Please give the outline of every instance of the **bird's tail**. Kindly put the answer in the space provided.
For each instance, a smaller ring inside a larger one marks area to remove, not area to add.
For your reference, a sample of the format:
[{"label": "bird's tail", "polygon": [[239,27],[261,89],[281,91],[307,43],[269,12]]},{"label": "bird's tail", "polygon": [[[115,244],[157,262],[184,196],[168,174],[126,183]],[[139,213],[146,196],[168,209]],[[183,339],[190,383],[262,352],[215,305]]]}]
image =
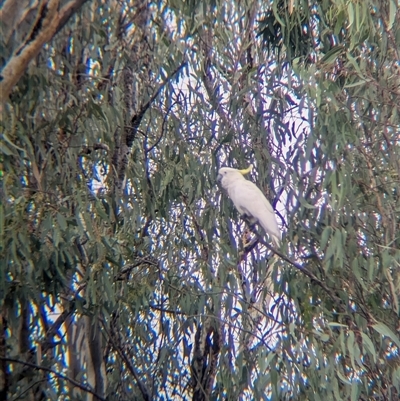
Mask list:
[{"label": "bird's tail", "polygon": [[278,248],[280,247],[280,242],[281,242],[280,238],[275,235],[271,235],[272,239],[273,242],[275,247]]},{"label": "bird's tail", "polygon": [[281,239],[281,234],[277,224],[271,224],[271,222],[265,223],[267,222],[259,221],[259,223],[267,234],[269,235],[272,240],[274,247],[278,248],[280,247]]}]

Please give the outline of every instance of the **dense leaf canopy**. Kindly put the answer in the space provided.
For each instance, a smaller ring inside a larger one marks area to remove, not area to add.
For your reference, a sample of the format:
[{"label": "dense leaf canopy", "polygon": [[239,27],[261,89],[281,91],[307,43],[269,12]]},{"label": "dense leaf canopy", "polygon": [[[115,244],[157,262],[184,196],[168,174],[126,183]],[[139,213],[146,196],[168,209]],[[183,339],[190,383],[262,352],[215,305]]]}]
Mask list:
[{"label": "dense leaf canopy", "polygon": [[[1,252],[0,398],[12,400],[389,400],[398,400],[400,389],[400,18],[399,0],[343,0],[211,1],[83,0],[34,2],[5,0],[0,17],[4,34],[1,40],[2,139]],[[249,230],[215,180],[221,165],[245,169],[250,163],[255,167],[248,178],[258,185],[274,207],[284,240],[279,250],[272,248],[269,237]]]}]

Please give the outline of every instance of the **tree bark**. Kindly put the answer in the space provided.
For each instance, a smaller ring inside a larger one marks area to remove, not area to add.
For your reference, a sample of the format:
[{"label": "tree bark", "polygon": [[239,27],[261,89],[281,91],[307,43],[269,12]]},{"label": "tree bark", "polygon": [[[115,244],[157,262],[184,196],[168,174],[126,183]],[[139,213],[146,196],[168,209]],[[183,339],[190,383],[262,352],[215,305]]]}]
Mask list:
[{"label": "tree bark", "polygon": [[[45,0],[40,3],[38,10],[36,19],[32,26],[30,33],[24,38],[23,42],[15,51],[2,70],[0,77],[0,114],[2,114],[3,107],[15,85],[21,77],[31,61],[40,51],[43,45],[52,39],[55,34],[63,27],[68,20],[87,0],[72,0],[59,10],[59,0]],[[17,11],[18,7],[13,0],[8,0],[4,5],[0,15],[1,22],[7,20],[6,27],[6,35],[11,35],[19,21],[20,12]]]}]

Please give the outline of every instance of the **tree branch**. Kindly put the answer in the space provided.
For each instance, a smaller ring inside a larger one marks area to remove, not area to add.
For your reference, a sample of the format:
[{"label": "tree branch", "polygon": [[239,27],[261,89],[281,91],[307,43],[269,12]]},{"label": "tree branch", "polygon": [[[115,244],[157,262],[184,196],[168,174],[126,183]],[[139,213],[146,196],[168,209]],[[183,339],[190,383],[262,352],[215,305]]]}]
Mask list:
[{"label": "tree branch", "polygon": [[297,263],[286,256],[278,250],[274,248],[266,242],[256,233],[257,237],[256,241],[260,243],[282,259],[287,262],[307,276],[314,282],[319,286],[334,300],[338,307],[341,311],[345,312],[345,308],[344,308],[342,300],[322,281],[313,273],[303,266]]},{"label": "tree branch", "polygon": [[58,25],[55,34],[57,34],[64,26],[68,21],[71,16],[89,0],[72,0],[68,3],[60,10],[58,20]]},{"label": "tree branch", "polygon": [[31,61],[41,50],[43,45],[52,39],[57,32],[62,28],[74,12],[82,6],[88,0],[72,0],[68,3],[58,12],[59,4],[59,0],[48,0],[42,2],[38,10],[37,17],[32,27],[31,32],[27,35],[25,40],[14,53],[3,69],[0,76],[0,113],[1,115],[3,105],[7,100],[13,88],[21,77]]},{"label": "tree branch", "polygon": [[135,370],[128,358],[125,354],[115,342],[112,336],[109,332],[102,318],[101,323],[102,321],[102,326],[108,337],[108,339],[113,347],[117,352],[120,356],[124,362],[127,368],[131,373],[136,381],[140,391],[145,401],[150,401],[151,399],[149,392],[145,385],[143,384]]},{"label": "tree branch", "polygon": [[199,325],[196,332],[191,366],[193,395],[192,400],[195,401],[205,401],[209,399],[211,394],[216,373],[219,351],[220,353],[221,341],[220,332],[219,334],[218,327],[215,328],[214,317],[208,316],[203,325]]},{"label": "tree branch", "polygon": [[138,113],[132,117],[131,122],[131,129],[129,134],[126,139],[126,145],[130,148],[132,144],[143,117],[154,101],[158,97],[160,93],[164,88],[177,73],[185,67],[187,63],[183,62],[173,71],[159,87],[152,96],[146,104],[144,104]]},{"label": "tree branch", "polygon": [[96,397],[101,401],[106,401],[106,399],[97,394],[90,388],[78,382],[73,379],[54,370],[46,367],[27,362],[12,358],[4,357],[0,356],[0,360],[4,361],[8,361],[8,362],[21,364],[26,366],[47,372],[55,375],[59,378],[67,381],[84,391],[90,393]]},{"label": "tree branch", "polygon": [[[174,70],[158,88],[152,96],[131,119],[129,128],[125,126],[125,130],[129,129],[123,138],[123,142],[120,147],[116,147],[113,158],[113,162],[116,169],[117,183],[117,188],[120,190],[125,177],[125,173],[128,163],[128,157],[143,117],[154,101],[163,89],[177,73],[185,67],[187,63],[183,62]],[[120,152],[121,154],[116,154],[115,152]]]},{"label": "tree branch", "polygon": [[0,22],[2,25],[2,34],[4,42],[7,44],[15,28],[18,24],[20,17],[25,5],[23,0],[5,0],[0,11]]},{"label": "tree branch", "polygon": [[[6,343],[8,324],[5,310],[2,310],[0,317],[0,358],[4,358],[6,356],[7,348],[7,343]],[[6,360],[5,362],[4,359],[1,359],[3,363],[0,364],[0,399],[6,400],[8,391],[9,383],[9,371],[7,368]]]}]

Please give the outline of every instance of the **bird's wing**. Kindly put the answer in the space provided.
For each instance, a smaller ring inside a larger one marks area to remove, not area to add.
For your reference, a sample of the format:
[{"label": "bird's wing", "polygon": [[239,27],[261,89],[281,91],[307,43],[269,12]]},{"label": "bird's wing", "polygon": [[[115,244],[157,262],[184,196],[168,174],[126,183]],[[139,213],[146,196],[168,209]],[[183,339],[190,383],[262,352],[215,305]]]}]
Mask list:
[{"label": "bird's wing", "polygon": [[275,214],[275,212],[270,203],[260,189],[253,183],[247,180],[244,180],[237,183],[232,191],[230,195],[235,205],[239,212],[251,216],[258,221],[265,231],[273,237],[275,244],[278,244],[281,237],[281,233],[278,226]]},{"label": "bird's wing", "polygon": [[236,207],[241,208],[247,210],[249,214],[255,217],[257,216],[257,212],[260,208],[265,209],[271,213],[275,213],[271,205],[268,201],[265,196],[259,188],[252,182],[247,180],[239,181],[235,187],[230,195]]}]

